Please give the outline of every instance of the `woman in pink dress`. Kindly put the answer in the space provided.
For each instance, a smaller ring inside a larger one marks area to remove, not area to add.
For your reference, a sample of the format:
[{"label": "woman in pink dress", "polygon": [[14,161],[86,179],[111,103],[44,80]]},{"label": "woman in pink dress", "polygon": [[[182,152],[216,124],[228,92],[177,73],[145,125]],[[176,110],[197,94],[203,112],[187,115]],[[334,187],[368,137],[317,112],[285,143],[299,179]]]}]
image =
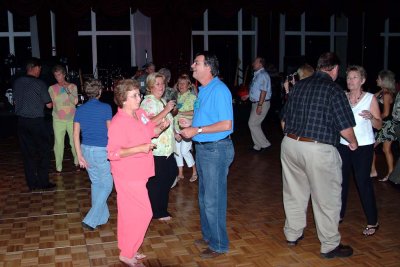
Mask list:
[{"label": "woman in pink dress", "polygon": [[145,111],[140,109],[141,95],[139,90],[140,85],[137,81],[128,79],[118,84],[114,90],[114,100],[118,107],[118,111],[111,121],[108,133],[108,157],[111,163],[111,169],[117,193],[117,206],[118,210],[117,225],[117,230],[118,246],[121,252],[119,258],[124,263],[129,266],[138,266],[138,260],[146,256],[137,252],[142,243],[149,224],[152,217],[152,211],[146,186],[149,177],[154,176],[154,163],[152,151],[156,146],[150,142],[152,138],[158,136],[163,130],[169,126],[168,121],[164,122],[159,125],[155,125],[147,116]]}]

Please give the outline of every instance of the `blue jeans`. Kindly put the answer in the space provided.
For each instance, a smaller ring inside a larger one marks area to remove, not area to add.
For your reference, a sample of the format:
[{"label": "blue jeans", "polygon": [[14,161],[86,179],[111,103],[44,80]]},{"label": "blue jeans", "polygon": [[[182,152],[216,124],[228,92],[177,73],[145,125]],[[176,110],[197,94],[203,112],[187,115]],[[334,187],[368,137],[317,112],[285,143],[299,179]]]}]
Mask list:
[{"label": "blue jeans", "polygon": [[209,243],[209,248],[214,251],[224,253],[229,250],[229,243],[226,226],[227,192],[227,178],[229,167],[233,160],[234,156],[234,150],[232,142],[229,138],[215,142],[209,143],[197,143],[195,147],[196,149],[196,163],[199,176],[199,193],[198,197],[199,201],[201,227],[203,239]]},{"label": "blue jeans", "polygon": [[111,173],[109,161],[107,159],[107,154],[106,147],[102,147],[81,145],[82,153],[86,161],[89,165],[87,169],[91,182],[91,202],[92,206],[88,213],[84,219],[83,222],[94,228],[100,225],[107,223],[110,215],[107,203],[107,200],[113,188],[113,179]]}]

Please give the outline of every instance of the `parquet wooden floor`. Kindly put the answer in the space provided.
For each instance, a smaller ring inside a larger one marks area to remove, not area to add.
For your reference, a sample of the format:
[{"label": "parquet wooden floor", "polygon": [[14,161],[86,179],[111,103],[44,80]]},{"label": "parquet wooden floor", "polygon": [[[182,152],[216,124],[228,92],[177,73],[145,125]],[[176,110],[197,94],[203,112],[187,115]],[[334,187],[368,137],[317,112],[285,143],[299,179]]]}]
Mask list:
[{"label": "parquet wooden floor", "polygon": [[[200,250],[193,244],[194,240],[201,237],[197,201],[197,182],[189,183],[190,170],[185,170],[186,177],[170,194],[170,210],[174,218],[169,222],[152,221],[147,233],[141,251],[148,256],[143,262],[146,266],[200,266],[204,267],[213,266],[289,266],[293,267],[308,266],[400,266],[400,211],[400,190],[389,183],[374,182],[377,198],[381,227],[375,236],[366,238],[361,233],[366,223],[354,184],[351,184],[348,212],[340,228],[343,242],[354,247],[354,254],[351,258],[326,260],[321,258],[319,254],[320,245],[317,237],[311,209],[308,213],[308,226],[305,232],[305,238],[295,247],[287,247],[283,233],[284,215],[282,200],[281,168],[279,159],[281,135],[277,122],[271,119],[265,124],[267,133],[273,145],[270,150],[260,153],[254,153],[249,150],[251,139],[245,121],[236,122],[237,130],[233,136],[236,153],[236,157],[229,174],[227,224],[231,243],[229,253],[211,260],[202,260],[199,256]],[[51,180],[57,184],[56,190],[50,191],[29,193],[25,184],[21,157],[16,138],[11,136],[0,140],[0,267],[11,266],[121,266],[118,258],[119,252],[116,239],[116,195],[114,191],[108,201],[111,212],[111,217],[108,224],[93,232],[83,230],[80,224],[90,205],[90,183],[85,171],[73,172],[69,152],[64,164],[68,170],[61,176],[51,175]],[[383,155],[378,155],[379,169],[384,174]]]}]

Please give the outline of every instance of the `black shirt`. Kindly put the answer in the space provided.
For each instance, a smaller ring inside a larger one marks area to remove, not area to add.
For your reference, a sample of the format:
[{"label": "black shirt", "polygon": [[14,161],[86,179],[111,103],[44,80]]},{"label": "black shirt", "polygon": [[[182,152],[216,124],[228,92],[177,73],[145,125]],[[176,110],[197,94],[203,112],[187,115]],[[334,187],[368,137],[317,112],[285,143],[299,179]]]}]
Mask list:
[{"label": "black shirt", "polygon": [[18,78],[14,81],[13,86],[13,96],[15,104],[15,111],[16,115],[23,117],[29,118],[33,118],[44,117],[44,105],[52,101],[51,100],[46,84],[41,80],[32,76],[27,75]]}]

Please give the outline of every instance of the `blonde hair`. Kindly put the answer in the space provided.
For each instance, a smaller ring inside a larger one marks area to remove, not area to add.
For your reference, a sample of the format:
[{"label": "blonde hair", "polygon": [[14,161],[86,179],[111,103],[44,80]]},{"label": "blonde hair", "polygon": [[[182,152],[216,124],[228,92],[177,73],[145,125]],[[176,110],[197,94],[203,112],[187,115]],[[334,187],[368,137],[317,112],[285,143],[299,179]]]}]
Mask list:
[{"label": "blonde hair", "polygon": [[165,76],[162,74],[158,72],[155,72],[148,75],[146,81],[147,89],[147,93],[150,93],[152,88],[154,87],[156,83],[156,79],[159,78],[163,78],[161,79],[165,80]]},{"label": "blonde hair", "polygon": [[378,76],[381,80],[381,82],[380,86],[387,89],[392,93],[394,94],[396,92],[395,83],[395,75],[392,71],[388,70],[383,70],[379,72]]},{"label": "blonde hair", "polygon": [[297,72],[300,80],[308,77],[312,76],[314,72],[314,68],[310,65],[306,63],[305,63],[298,68]]}]

